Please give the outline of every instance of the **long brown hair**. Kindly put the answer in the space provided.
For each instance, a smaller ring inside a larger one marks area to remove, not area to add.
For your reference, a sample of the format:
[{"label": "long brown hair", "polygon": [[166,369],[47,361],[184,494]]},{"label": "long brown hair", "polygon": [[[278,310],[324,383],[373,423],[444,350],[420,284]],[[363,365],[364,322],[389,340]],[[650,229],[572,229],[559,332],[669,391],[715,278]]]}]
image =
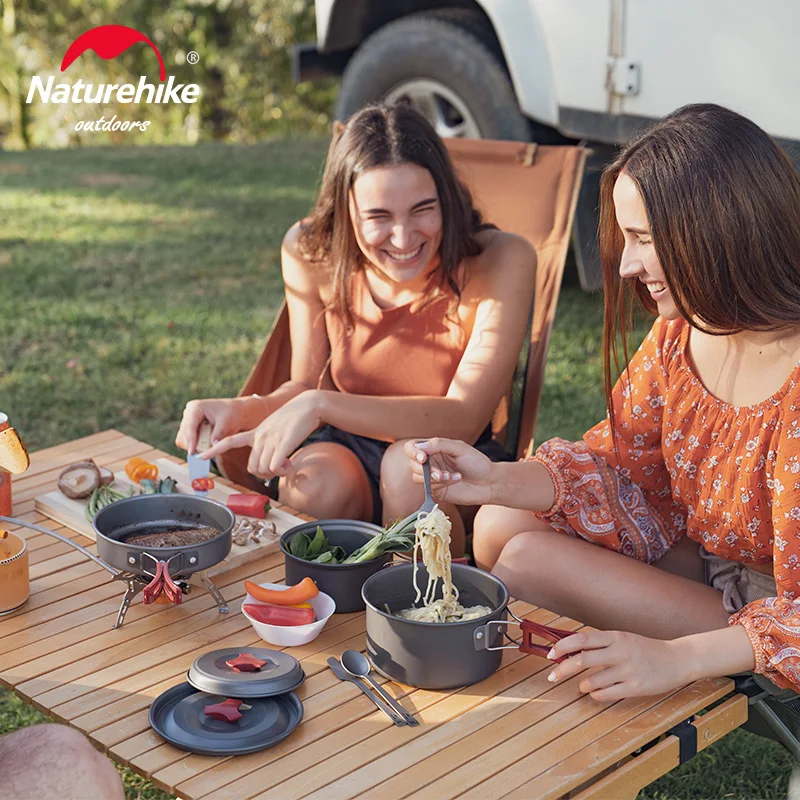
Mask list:
[{"label": "long brown hair", "polygon": [[405,102],[392,105],[368,105],[353,115],[331,143],[319,193],[309,218],[304,221],[299,242],[301,251],[305,257],[332,270],[334,290],[332,310],[350,323],[352,318],[349,306],[350,279],[354,272],[363,266],[364,257],[357,243],[349,214],[349,196],[355,180],[368,169],[411,162],[428,170],[435,181],[442,215],[442,240],[439,253],[440,286],[447,284],[458,299],[461,290],[455,278],[455,270],[463,259],[482,252],[474,234],[483,227],[481,215],[475,208],[469,191],[456,174],[444,144],[424,116]]},{"label": "long brown hair", "polygon": [[651,126],[628,143],[602,175],[599,238],[605,290],[604,326],[602,347],[607,408],[614,429],[612,391],[615,375],[621,372],[618,345],[621,338],[625,365],[628,360],[627,338],[631,324],[635,296],[651,313],[657,310],[645,287],[636,279],[622,281],[618,274],[624,239],[617,224],[613,200],[614,183],[623,171],[635,182],[646,210],[655,251],[678,311],[693,326],[710,334],[725,335],[745,330],[760,331],[777,330],[800,322],[800,175],[774,140],[752,121],[728,109],[708,103],[683,106]]}]

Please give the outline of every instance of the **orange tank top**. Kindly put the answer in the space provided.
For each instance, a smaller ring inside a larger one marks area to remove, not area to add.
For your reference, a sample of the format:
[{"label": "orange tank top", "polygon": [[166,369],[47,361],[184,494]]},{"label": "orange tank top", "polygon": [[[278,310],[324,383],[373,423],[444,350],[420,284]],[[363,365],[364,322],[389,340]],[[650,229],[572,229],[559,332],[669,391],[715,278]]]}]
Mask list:
[{"label": "orange tank top", "polygon": [[448,291],[430,302],[423,296],[399,307],[384,309],[376,303],[368,286],[364,270],[357,270],[353,279],[351,297],[353,328],[348,332],[345,322],[330,310],[326,311],[326,326],[331,348],[330,372],[333,383],[340,392],[376,396],[445,396],[467,345],[467,337],[459,320],[451,311],[453,295]]}]

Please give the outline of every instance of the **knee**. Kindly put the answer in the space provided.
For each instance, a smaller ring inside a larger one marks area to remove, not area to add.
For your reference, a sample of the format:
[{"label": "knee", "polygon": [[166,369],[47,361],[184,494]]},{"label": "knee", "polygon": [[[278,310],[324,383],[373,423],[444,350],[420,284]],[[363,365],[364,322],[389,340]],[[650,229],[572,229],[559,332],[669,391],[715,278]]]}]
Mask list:
[{"label": "knee", "polygon": [[387,449],[381,462],[380,477],[380,489],[385,504],[406,503],[410,505],[419,504],[423,490],[419,484],[414,483],[409,466],[409,460],[404,451],[404,446],[407,440],[399,440],[390,445]]},{"label": "knee", "polygon": [[279,483],[279,496],[282,502],[318,518],[336,518],[343,517],[360,518],[368,515],[370,509],[364,506],[371,505],[367,480],[363,468],[355,455],[349,449],[333,444],[321,443],[305,448],[294,456],[292,469]]},{"label": "knee", "polygon": [[511,537],[523,530],[520,518],[521,512],[503,507],[489,505],[480,507],[476,515],[473,526],[473,554],[477,563],[481,568],[489,570],[493,567],[505,545]]},{"label": "knee", "polygon": [[[8,734],[3,739],[0,748],[0,778],[6,789],[10,786],[22,796],[58,796],[68,800],[87,797],[99,797],[122,800],[124,794],[120,777],[111,762],[94,748],[85,736],[74,729],[59,724],[41,724]],[[27,770],[19,770],[20,763],[27,763]]]}]

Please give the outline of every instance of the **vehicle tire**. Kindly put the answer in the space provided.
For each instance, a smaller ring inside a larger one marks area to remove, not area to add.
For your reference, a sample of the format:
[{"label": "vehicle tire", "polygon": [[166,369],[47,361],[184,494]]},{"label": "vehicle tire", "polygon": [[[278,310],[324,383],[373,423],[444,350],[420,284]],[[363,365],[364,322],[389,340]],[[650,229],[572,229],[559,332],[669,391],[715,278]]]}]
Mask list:
[{"label": "vehicle tire", "polygon": [[491,33],[481,37],[479,18],[466,24],[466,20],[436,12],[411,15],[387,24],[366,39],[351,59],[344,73],[335,111],[338,119],[344,120],[367,103],[388,100],[408,99],[424,112],[441,136],[522,140],[530,140],[529,122],[520,111],[509,77],[491,42]]}]

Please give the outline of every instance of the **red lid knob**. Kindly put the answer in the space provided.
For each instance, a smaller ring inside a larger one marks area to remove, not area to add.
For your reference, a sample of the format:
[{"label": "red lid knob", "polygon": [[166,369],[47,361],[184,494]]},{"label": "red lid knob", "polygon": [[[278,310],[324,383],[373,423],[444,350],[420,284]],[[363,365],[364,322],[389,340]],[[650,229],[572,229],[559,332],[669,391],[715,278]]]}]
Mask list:
[{"label": "red lid knob", "polygon": [[224,662],[230,667],[237,672],[250,672],[259,671],[267,662],[248,653],[238,655],[236,658]]},{"label": "red lid knob", "polygon": [[240,700],[234,699],[226,699],[224,702],[216,704],[210,705],[204,707],[204,713],[214,719],[231,723],[236,721],[244,716],[238,710],[242,704]]}]

